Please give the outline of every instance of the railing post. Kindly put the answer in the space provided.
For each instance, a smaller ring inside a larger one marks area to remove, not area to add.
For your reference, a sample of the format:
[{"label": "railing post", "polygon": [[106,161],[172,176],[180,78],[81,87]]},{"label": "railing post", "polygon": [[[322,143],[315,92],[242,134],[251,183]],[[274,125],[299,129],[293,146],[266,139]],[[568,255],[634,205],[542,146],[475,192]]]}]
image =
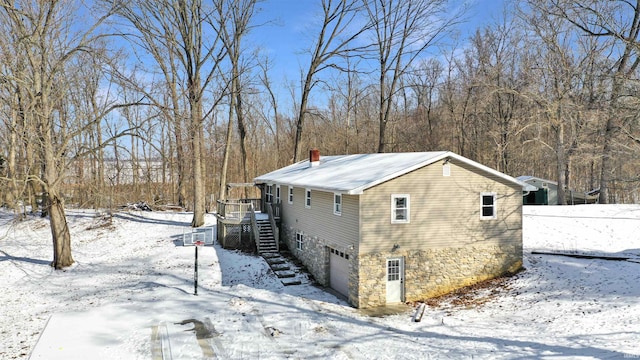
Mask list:
[{"label": "railing post", "polygon": [[252,236],[254,239],[256,246],[257,253],[260,254],[260,242],[259,231],[257,227],[257,223],[256,219],[255,212],[252,205],[250,203],[250,210],[251,232]]}]

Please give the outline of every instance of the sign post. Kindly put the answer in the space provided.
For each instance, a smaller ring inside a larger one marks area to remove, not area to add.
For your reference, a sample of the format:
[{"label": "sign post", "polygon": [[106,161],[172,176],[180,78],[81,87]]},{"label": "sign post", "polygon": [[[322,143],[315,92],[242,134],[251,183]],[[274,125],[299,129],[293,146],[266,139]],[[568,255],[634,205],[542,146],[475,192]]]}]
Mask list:
[{"label": "sign post", "polygon": [[198,285],[198,248],[204,245],[204,241],[196,241],[195,243],[194,241],[195,249],[195,254],[194,275],[194,295],[196,296],[198,295],[197,291]]}]

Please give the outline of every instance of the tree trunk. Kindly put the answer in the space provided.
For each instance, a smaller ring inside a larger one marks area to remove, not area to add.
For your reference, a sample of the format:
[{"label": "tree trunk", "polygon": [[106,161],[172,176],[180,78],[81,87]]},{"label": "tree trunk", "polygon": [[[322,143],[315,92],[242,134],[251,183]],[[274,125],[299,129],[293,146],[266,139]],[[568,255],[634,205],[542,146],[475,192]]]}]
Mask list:
[{"label": "tree trunk", "polygon": [[53,250],[54,258],[51,266],[58,270],[70,266],[74,263],[71,252],[71,245],[70,234],[65,214],[63,202],[55,190],[50,190],[47,194],[48,211],[50,219],[50,224],[53,241]]},{"label": "tree trunk", "polygon": [[204,183],[202,162],[203,134],[203,125],[201,119],[201,106],[199,101],[196,101],[192,106],[192,112],[193,150],[193,170],[194,202],[193,219],[191,223],[191,227],[199,227],[204,224],[205,204],[206,200]]},{"label": "tree trunk", "polygon": [[[180,115],[177,111],[174,111],[175,121],[174,125],[175,137],[176,154],[177,176],[177,187],[178,205],[181,207],[185,207],[186,201],[185,170],[184,161],[185,161],[183,140],[182,133],[182,123]],[[174,107],[177,106],[177,101],[173,102]]]},{"label": "tree trunk", "polygon": [[599,203],[602,204],[608,204],[610,199],[609,195],[610,191],[609,187],[613,171],[612,155],[613,149],[611,142],[614,135],[614,127],[612,110],[606,122],[605,133],[603,139],[603,146],[601,160]]},{"label": "tree trunk", "polygon": [[235,106],[235,97],[231,95],[228,116],[228,120],[223,161],[221,171],[220,184],[218,200],[226,200],[227,175],[228,171],[228,164],[231,150],[231,146],[233,130],[233,113]]},{"label": "tree trunk", "polygon": [[296,130],[294,142],[294,150],[293,159],[292,163],[296,163],[301,152],[301,139],[303,128],[304,121],[306,116],[308,99],[310,93],[311,87],[311,83],[313,79],[312,75],[312,71],[308,71],[302,93],[300,106],[299,109],[298,119],[296,125]]},{"label": "tree trunk", "polygon": [[560,122],[556,130],[556,177],[558,184],[557,193],[558,201],[558,205],[567,205],[565,193],[565,188],[564,173],[566,166],[566,158],[564,142],[564,126],[561,119],[556,119]]}]

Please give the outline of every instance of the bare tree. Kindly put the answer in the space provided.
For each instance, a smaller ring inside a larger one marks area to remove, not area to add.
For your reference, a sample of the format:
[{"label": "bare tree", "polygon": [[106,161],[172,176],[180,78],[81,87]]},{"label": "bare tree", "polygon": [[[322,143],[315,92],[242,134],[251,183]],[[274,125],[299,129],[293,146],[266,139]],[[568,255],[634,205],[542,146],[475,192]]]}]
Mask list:
[{"label": "bare tree", "polygon": [[[217,30],[221,20],[213,9],[203,5],[203,1],[156,1],[138,0],[123,5],[118,13],[132,23],[140,35],[139,39],[153,55],[154,59],[160,66],[167,80],[175,81],[182,80],[185,89],[188,118],[187,126],[192,160],[194,213],[191,226],[198,227],[204,224],[205,205],[206,201],[203,170],[204,166],[203,160],[204,138],[203,123],[207,114],[213,110],[205,112],[203,108],[206,90],[212,83],[224,57],[225,50],[221,43],[221,33]],[[165,55],[176,61],[165,62],[160,59]],[[173,107],[175,109],[177,94],[172,93]]]},{"label": "bare tree", "polygon": [[319,81],[317,75],[322,71],[329,68],[342,69],[339,60],[342,57],[358,53],[368,46],[356,45],[354,41],[369,27],[369,23],[361,24],[359,15],[362,9],[359,0],[321,0],[322,12],[321,24],[317,37],[314,41],[310,54],[309,64],[303,76],[301,90],[299,107],[295,128],[293,162],[297,162],[300,155],[301,140],[305,119],[308,114],[308,105],[310,93]]},{"label": "bare tree", "polygon": [[379,108],[378,114],[379,130],[378,152],[385,152],[387,143],[386,131],[399,83],[415,61],[421,57],[428,48],[432,46],[457,24],[462,15],[462,11],[452,14],[448,13],[449,0],[362,0],[374,32],[373,39],[376,49],[376,56],[378,76]]},{"label": "bare tree", "polygon": [[76,15],[75,1],[28,1],[12,2],[5,0],[0,2],[0,22],[9,30],[12,37],[17,40],[16,51],[24,62],[24,71],[12,75],[24,91],[24,113],[32,123],[28,130],[31,141],[37,144],[36,157],[43,168],[43,176],[36,179],[44,188],[53,241],[53,259],[52,266],[59,270],[74,263],[71,251],[71,239],[65,215],[64,200],[61,191],[62,181],[71,163],[87,154],[92,148],[74,152],[70,145],[73,139],[81,135],[85,131],[93,130],[96,124],[112,111],[122,106],[114,103],[106,104],[97,116],[78,121],[70,110],[67,98],[70,88],[77,84],[73,66],[79,65],[91,66],[79,60],[80,55],[95,54],[99,53],[98,48],[105,48],[105,43],[100,40],[104,36],[98,31],[101,24],[112,14],[110,10],[98,16],[89,28],[79,28],[74,26]]},{"label": "bare tree", "polygon": [[[570,22],[584,33],[593,37],[614,39],[611,51],[614,65],[610,74],[611,84],[609,95],[608,111],[603,130],[602,157],[600,171],[600,189],[599,202],[604,203],[611,202],[610,187],[616,169],[615,162],[617,149],[616,142],[625,131],[634,115],[627,116],[628,112],[624,108],[630,96],[629,91],[631,81],[637,81],[637,70],[640,63],[640,53],[638,49],[640,45],[640,0],[614,0],[608,1],[586,0],[549,0],[547,11]],[[626,136],[626,143],[635,141]]]},{"label": "bare tree", "polygon": [[219,198],[223,200],[226,196],[226,181],[228,161],[231,143],[232,119],[234,112],[240,140],[240,147],[242,162],[243,181],[248,182],[246,141],[247,131],[244,117],[242,79],[243,73],[241,60],[243,38],[250,29],[249,24],[254,13],[257,0],[217,0],[216,5],[219,17],[223,21],[220,25],[221,38],[227,53],[228,58],[231,64],[231,73],[229,99],[229,124],[222,169]]}]

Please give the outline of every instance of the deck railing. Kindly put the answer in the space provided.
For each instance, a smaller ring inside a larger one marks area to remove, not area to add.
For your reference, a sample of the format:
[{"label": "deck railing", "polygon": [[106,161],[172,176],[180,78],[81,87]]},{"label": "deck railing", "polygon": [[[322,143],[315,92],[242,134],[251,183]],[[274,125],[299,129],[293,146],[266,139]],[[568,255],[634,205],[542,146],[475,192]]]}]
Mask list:
[{"label": "deck railing", "polygon": [[261,204],[261,199],[241,199],[237,200],[224,200],[226,201],[218,200],[217,203],[217,216],[228,221],[235,221],[240,222],[244,219],[248,219],[249,213],[253,209],[259,209]]}]

